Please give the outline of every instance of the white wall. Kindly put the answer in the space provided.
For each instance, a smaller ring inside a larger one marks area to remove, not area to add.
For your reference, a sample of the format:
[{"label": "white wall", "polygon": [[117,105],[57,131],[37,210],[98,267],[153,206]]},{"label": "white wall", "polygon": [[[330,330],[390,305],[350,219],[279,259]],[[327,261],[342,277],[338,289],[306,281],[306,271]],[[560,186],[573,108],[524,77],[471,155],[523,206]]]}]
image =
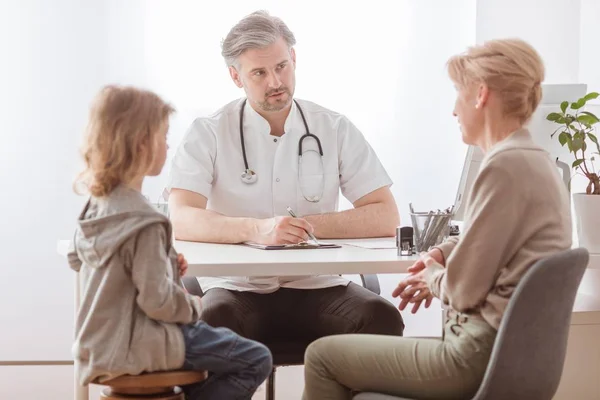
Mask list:
[{"label": "white wall", "polygon": [[1,333],[0,359],[64,359],[70,356],[71,336],[73,321],[73,273],[55,252],[57,238],[71,236],[75,216],[81,200],[72,193],[70,188],[80,136],[85,122],[89,100],[103,80],[105,13],[100,3],[75,0],[46,1],[45,0],[0,2],[0,47],[2,54],[0,65],[0,102],[1,121],[0,170],[2,221],[0,225],[0,295]]},{"label": "white wall", "polygon": [[545,83],[574,83],[579,82],[579,59],[580,53],[579,46],[580,32],[578,28],[581,14],[580,0],[546,0],[542,2],[535,0],[477,0],[477,21],[476,38],[478,44],[490,39],[513,37],[517,37],[527,41],[539,52],[546,65],[546,76]]},{"label": "white wall", "polygon": [[[587,83],[590,91],[600,92],[600,0],[581,0],[580,43],[579,50],[580,54],[579,63],[579,78],[580,82]],[[600,98],[592,102],[600,108]]]}]

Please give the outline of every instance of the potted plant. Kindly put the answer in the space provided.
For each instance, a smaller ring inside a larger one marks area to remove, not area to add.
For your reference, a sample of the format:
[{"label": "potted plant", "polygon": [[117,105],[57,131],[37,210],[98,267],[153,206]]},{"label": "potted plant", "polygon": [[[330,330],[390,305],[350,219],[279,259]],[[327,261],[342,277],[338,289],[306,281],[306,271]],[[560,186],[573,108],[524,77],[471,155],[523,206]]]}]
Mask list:
[{"label": "potted plant", "polygon": [[577,230],[580,245],[592,253],[600,253],[600,146],[595,131],[595,125],[600,121],[598,117],[589,111],[581,111],[588,101],[599,97],[598,93],[592,92],[574,102],[563,101],[560,106],[561,112],[554,112],[547,115],[546,119],[561,125],[553,132],[551,138],[556,135],[561,146],[567,146],[574,159],[571,165],[576,174],[584,176],[587,184],[585,193],[574,193],[573,198]]}]

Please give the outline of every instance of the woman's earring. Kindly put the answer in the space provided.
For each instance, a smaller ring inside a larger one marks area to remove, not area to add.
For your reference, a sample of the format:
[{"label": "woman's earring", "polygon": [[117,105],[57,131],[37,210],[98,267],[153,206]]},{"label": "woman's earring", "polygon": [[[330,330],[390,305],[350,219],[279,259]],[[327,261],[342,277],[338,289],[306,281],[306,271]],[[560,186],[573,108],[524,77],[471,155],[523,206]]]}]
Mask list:
[{"label": "woman's earring", "polygon": [[475,109],[479,109],[479,104],[476,104],[475,107]]}]

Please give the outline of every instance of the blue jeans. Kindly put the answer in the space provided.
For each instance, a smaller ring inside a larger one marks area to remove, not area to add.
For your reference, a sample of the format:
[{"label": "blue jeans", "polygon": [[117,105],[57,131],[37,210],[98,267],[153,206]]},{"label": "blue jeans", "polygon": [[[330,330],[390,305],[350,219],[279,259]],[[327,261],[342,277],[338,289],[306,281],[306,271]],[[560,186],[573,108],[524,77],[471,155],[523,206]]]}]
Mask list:
[{"label": "blue jeans", "polygon": [[200,383],[181,387],[186,395],[186,400],[199,400],[250,399],[258,387],[262,384],[272,371],[272,355],[267,347],[257,342],[242,337],[227,328],[215,328],[199,320],[196,324],[181,326],[185,343],[185,358],[183,369],[194,370],[206,370],[209,374],[208,380]]}]

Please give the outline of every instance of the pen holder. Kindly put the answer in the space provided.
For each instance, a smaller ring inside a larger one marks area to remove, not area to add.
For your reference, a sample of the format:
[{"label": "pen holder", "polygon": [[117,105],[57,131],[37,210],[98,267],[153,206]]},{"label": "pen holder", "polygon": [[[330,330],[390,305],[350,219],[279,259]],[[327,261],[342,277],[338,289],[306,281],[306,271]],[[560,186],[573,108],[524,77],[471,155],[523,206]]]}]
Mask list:
[{"label": "pen holder", "polygon": [[410,213],[414,234],[414,242],[416,253],[427,251],[431,248],[442,243],[448,236],[450,232],[450,223],[453,216],[453,212],[431,212],[412,212]]}]

